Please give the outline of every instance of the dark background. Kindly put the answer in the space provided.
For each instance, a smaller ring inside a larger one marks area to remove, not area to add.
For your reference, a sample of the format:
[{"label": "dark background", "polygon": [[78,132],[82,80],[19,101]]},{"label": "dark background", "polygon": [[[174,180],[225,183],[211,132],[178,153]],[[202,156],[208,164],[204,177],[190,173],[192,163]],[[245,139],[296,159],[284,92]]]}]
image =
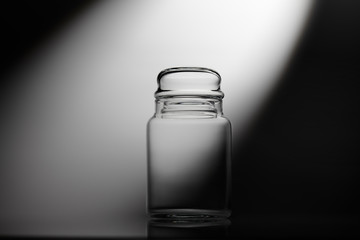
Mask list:
[{"label": "dark background", "polygon": [[[360,99],[359,90],[360,70],[359,66],[360,46],[360,1],[344,1],[317,1],[304,36],[300,43],[286,72],[282,77],[280,86],[272,96],[254,124],[243,145],[235,150],[234,172],[239,173],[234,176],[233,205],[235,219],[247,216],[253,220],[253,230],[261,226],[275,226],[267,230],[268,235],[286,236],[291,232],[293,236],[298,231],[300,235],[313,236],[336,237],[357,236],[360,198],[359,191],[359,143],[360,137],[359,124],[360,120],[359,107]],[[236,189],[242,189],[241,195]],[[253,234],[249,229],[246,234]]]},{"label": "dark background", "polygon": [[[359,124],[360,116],[359,112],[360,50],[360,2],[355,0],[317,0],[304,35],[299,44],[277,90],[273,94],[251,127],[241,146],[234,146],[233,177],[233,208],[232,224],[229,229],[229,236],[256,237],[354,237],[360,235],[357,230],[360,226],[359,221],[359,144],[360,137]],[[6,1],[2,2],[1,27],[1,66],[2,91],[5,95],[12,86],[20,84],[5,80],[8,72],[38,48],[45,40],[94,1],[42,1],[32,2]]]},{"label": "dark background", "polygon": [[[41,0],[33,1],[10,1],[9,0],[1,2],[1,16],[0,14],[1,38],[1,81],[7,80],[4,76],[37,50],[48,39],[83,11],[84,11],[96,1],[88,0],[60,1],[45,1]],[[14,83],[6,82],[10,85],[14,85]]]},{"label": "dark background", "polygon": [[360,70],[359,65],[360,47],[360,1],[318,1],[312,18],[288,69],[282,78],[280,86],[267,103],[242,148],[236,149],[234,166],[241,174],[234,176],[235,184],[246,190],[245,198],[235,193],[235,209],[241,213],[301,213],[332,214],[359,214],[359,187],[358,183],[359,163],[359,119],[359,90]]},{"label": "dark background", "polygon": [[[235,219],[240,219],[242,215],[252,219],[242,233],[250,236],[259,229],[265,229],[267,236],[297,236],[352,237],[359,236],[357,230],[359,226],[359,161],[360,157],[359,150],[360,135],[359,126],[360,119],[359,108],[360,97],[359,90],[360,70],[359,66],[360,46],[360,1],[324,1],[317,1],[309,24],[278,89],[272,96],[254,124],[242,147],[235,149],[234,171],[239,173],[234,176],[234,201],[233,206]],[[237,193],[236,188],[242,188],[242,194]]]}]

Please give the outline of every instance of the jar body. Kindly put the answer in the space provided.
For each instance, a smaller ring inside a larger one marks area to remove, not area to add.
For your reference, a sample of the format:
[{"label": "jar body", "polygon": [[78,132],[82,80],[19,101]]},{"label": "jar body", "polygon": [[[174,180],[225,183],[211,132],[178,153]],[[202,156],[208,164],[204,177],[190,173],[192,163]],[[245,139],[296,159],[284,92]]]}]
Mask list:
[{"label": "jar body", "polygon": [[148,121],[147,130],[148,167],[148,214],[154,218],[179,218],[183,219],[210,218],[221,218],[230,216],[229,204],[230,200],[231,143],[231,129],[230,122],[222,115],[220,99],[208,99],[200,97],[192,97],[190,98],[170,98],[157,100],[157,110],[155,115]]}]

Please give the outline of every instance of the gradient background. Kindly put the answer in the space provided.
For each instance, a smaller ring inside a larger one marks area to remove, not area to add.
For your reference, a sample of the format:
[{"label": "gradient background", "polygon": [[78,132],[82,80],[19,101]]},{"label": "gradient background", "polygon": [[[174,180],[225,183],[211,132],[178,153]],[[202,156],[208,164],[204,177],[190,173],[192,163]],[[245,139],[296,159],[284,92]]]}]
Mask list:
[{"label": "gradient background", "polygon": [[147,121],[154,112],[153,94],[156,89],[156,76],[161,69],[177,66],[201,66],[216,69],[223,76],[224,112],[233,124],[233,214],[228,236],[247,237],[358,237],[359,219],[359,110],[360,2],[355,0],[289,1],[285,0],[257,1],[162,1],[6,1],[2,3],[1,28],[1,99],[0,236],[99,236],[144,237],[147,233],[145,210],[146,178],[145,129]]}]

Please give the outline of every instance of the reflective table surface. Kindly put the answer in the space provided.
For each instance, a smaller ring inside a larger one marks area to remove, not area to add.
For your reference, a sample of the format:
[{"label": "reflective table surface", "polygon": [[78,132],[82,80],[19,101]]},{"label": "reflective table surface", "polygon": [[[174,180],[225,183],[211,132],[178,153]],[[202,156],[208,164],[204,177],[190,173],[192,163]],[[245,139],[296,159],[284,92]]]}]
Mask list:
[{"label": "reflective table surface", "polygon": [[99,220],[90,219],[62,221],[34,221],[30,224],[29,222],[14,221],[11,223],[1,223],[2,233],[7,232],[7,234],[1,234],[2,237],[52,237],[111,238],[115,237],[121,239],[222,239],[285,239],[289,238],[304,239],[359,239],[360,235],[360,222],[358,216],[354,215],[312,215],[296,214],[288,215],[244,215],[223,220],[185,221],[167,221],[153,220],[145,218],[135,218],[125,221],[118,219]]}]

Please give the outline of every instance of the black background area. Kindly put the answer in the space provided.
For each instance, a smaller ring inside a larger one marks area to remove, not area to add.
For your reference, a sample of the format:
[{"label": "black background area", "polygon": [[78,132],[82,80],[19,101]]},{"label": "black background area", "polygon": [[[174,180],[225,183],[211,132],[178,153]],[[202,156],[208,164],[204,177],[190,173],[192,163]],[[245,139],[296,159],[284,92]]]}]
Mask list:
[{"label": "black background area", "polygon": [[242,231],[243,235],[250,235],[259,230],[264,230],[264,236],[298,236],[298,232],[305,236],[348,237],[358,236],[359,220],[359,147],[360,133],[359,128],[360,118],[359,109],[360,97],[359,90],[360,70],[359,66],[360,46],[360,1],[349,1],[324,0],[317,1],[304,35],[278,87],[267,102],[245,139],[240,146],[234,146],[233,177],[233,223],[241,219],[248,224],[247,231]]},{"label": "black background area", "polygon": [[359,125],[360,121],[359,108],[360,97],[359,90],[360,70],[359,65],[360,47],[360,16],[359,12],[360,1],[318,1],[307,30],[278,88],[271,97],[256,121],[242,146],[234,146],[234,209],[236,213],[280,213],[351,214],[359,214],[359,187],[358,183],[359,165],[359,143],[360,138]]},{"label": "black background area", "polygon": [[[1,38],[0,42],[1,58],[1,76],[2,83],[5,83],[7,74],[16,69],[14,67],[18,65],[38,49],[54,34],[68,23],[79,14],[93,4],[96,1],[89,0],[55,1],[36,0],[36,1],[16,1],[5,0],[0,3],[1,14],[0,15],[0,28]],[[6,82],[6,85],[14,83]]]}]

